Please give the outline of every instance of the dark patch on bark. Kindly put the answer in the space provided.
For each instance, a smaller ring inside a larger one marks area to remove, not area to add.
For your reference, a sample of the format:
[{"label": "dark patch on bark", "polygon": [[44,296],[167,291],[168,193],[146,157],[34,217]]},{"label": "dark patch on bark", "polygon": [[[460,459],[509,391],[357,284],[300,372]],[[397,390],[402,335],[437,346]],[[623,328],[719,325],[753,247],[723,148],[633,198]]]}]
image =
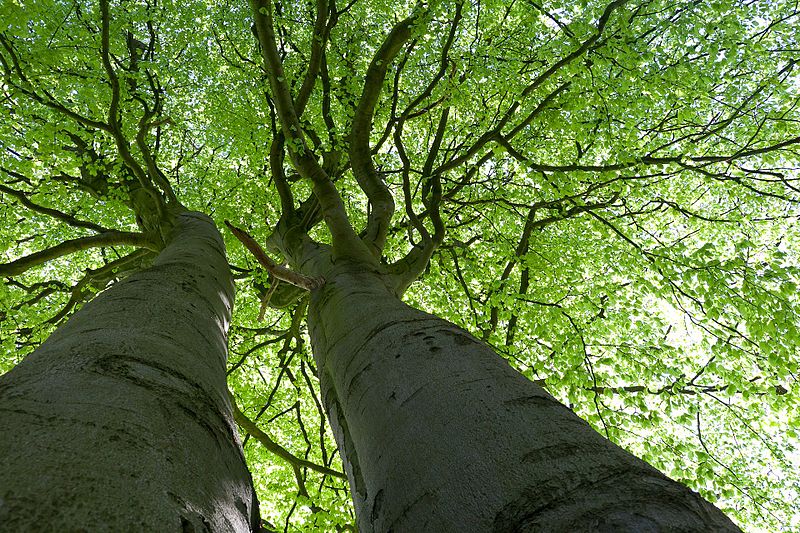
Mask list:
[{"label": "dark patch on bark", "polygon": [[371,521],[374,523],[379,518],[380,514],[384,501],[384,490],[382,489],[377,492],[377,493],[374,499],[371,515]]},{"label": "dark patch on bark", "polygon": [[460,331],[449,328],[443,328],[438,330],[438,333],[451,337],[454,343],[459,346],[466,346],[471,344],[475,344],[482,345],[482,343],[464,331]]},{"label": "dark patch on bark", "polygon": [[366,500],[367,493],[364,480],[361,471],[357,453],[355,449],[349,432],[348,425],[337,396],[335,390],[329,387],[326,393],[326,403],[332,407],[329,410],[329,417],[337,423],[341,432],[344,450],[341,455],[343,460],[345,459],[351,470],[353,481],[355,486],[352,488],[356,494]]},{"label": "dark patch on bark", "polygon": [[404,406],[411,401],[428,386],[428,384],[424,384],[421,386],[404,400],[401,402],[400,407]]},{"label": "dark patch on bark", "polygon": [[184,278],[180,283],[181,289],[185,292],[191,294],[195,293],[197,290],[197,283],[190,278]]},{"label": "dark patch on bark", "polygon": [[555,491],[541,484],[531,485],[522,490],[520,497],[504,506],[496,515],[493,529],[494,533],[573,532],[633,533],[668,532],[683,533],[730,532],[739,531],[728,518],[689,489],[676,483],[644,464],[630,464],[625,467],[615,469],[602,477],[584,480],[562,491]]},{"label": "dark patch on bark", "polygon": [[427,334],[424,330],[413,333],[412,335],[417,338],[422,337],[422,340],[427,347],[428,352],[433,353],[437,353],[442,351],[442,347],[435,341],[441,340],[441,337],[433,336],[435,335]]},{"label": "dark patch on bark", "polygon": [[[7,408],[0,405],[0,411],[16,414],[34,419],[43,426],[54,427],[61,425],[70,424],[95,428],[100,428],[105,431],[113,431],[117,434],[125,436],[126,442],[131,443],[136,443],[141,441],[141,435],[131,431],[127,431],[125,427],[113,427],[103,424],[99,424],[93,420],[87,420],[78,418],[61,413],[53,414],[18,408]],[[110,441],[123,439],[117,435],[116,439],[109,439]]]},{"label": "dark patch on bark", "polygon": [[427,318],[423,319],[419,318],[414,318],[412,319],[400,319],[383,322],[371,330],[364,338],[355,352],[356,353],[360,352],[370,341],[386,330],[397,325],[428,320]]},{"label": "dark patch on bark", "polygon": [[[93,366],[102,370],[101,374],[122,379],[132,384],[154,392],[160,400],[176,406],[211,435],[220,449],[225,449],[233,437],[233,429],[218,407],[209,397],[204,388],[184,374],[168,366],[150,360],[128,355],[110,355],[97,360]],[[177,381],[176,385],[184,385],[192,392],[187,394],[187,390],[158,381],[150,380],[136,371],[135,365],[142,366],[159,372]],[[214,417],[212,421],[199,413]]]},{"label": "dark patch on bark", "polygon": [[[436,498],[434,491],[426,490],[415,499],[404,507],[402,511],[387,529],[387,533],[393,531],[396,524],[405,518],[417,504],[424,503],[424,507],[428,509],[433,509],[437,506],[435,502]],[[400,529],[400,531],[405,531],[405,529]]]},{"label": "dark patch on bark", "polygon": [[181,529],[182,533],[203,533],[212,531],[210,523],[202,515],[197,515],[188,517],[184,515],[181,515]]},{"label": "dark patch on bark", "polygon": [[568,443],[562,443],[560,444],[546,446],[530,451],[523,455],[521,461],[533,463],[552,462],[577,454],[580,448],[576,445]]},{"label": "dark patch on bark", "polygon": [[353,376],[348,385],[347,390],[347,394],[349,395],[353,394],[353,390],[357,387],[364,373],[368,371],[372,367],[372,363],[369,363],[366,365]]},{"label": "dark patch on bark", "polygon": [[177,405],[184,413],[187,417],[194,421],[197,425],[201,427],[213,437],[215,443],[220,450],[222,450],[229,444],[226,440],[228,436],[227,432],[211,423],[203,416],[190,407],[178,401]]},{"label": "dark patch on bark", "polygon": [[520,397],[504,401],[504,404],[510,406],[525,406],[548,407],[561,407],[566,409],[565,406],[553,398],[545,395],[530,395],[528,396]]},{"label": "dark patch on bark", "polygon": [[211,525],[205,517],[197,512],[191,509],[186,500],[177,494],[168,490],[167,495],[172,501],[174,505],[180,509],[181,533],[196,533],[211,532]]},{"label": "dark patch on bark", "polygon": [[[173,390],[162,383],[157,383],[150,380],[137,371],[136,366],[147,368],[169,377],[186,386],[198,395],[205,396],[206,392],[200,385],[181,372],[169,366],[160,363],[153,360],[126,354],[116,354],[98,358],[89,368],[103,375],[120,378],[149,389],[158,388],[168,390]],[[183,390],[179,394],[186,394]]]}]

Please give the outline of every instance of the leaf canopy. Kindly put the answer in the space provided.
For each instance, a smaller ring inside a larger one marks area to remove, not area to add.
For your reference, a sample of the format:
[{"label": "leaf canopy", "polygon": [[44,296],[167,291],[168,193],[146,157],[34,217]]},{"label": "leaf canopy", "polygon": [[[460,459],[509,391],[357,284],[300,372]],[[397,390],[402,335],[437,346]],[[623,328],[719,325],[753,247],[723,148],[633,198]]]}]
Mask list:
[{"label": "leaf canopy", "polygon": [[[169,1],[115,2],[9,0],[0,9],[0,62],[3,67],[0,132],[0,253],[5,264],[72,240],[118,232],[151,232],[159,197],[172,193],[183,204],[244,228],[266,247],[280,221],[303,215],[310,238],[334,245],[341,226],[322,222],[318,212],[332,213],[303,164],[323,169],[355,231],[375,243],[382,262],[416,271],[405,300],[460,325],[492,345],[526,376],[542,384],[605,435],[710,499],[750,532],[800,529],[798,425],[800,232],[798,6],[794,1],[674,0],[631,1],[447,0],[416,4],[369,0],[298,2]],[[263,515],[277,530],[314,531],[353,528],[349,498],[341,467],[324,414],[304,325],[305,301],[269,274],[229,233],[225,233],[239,294],[230,339],[229,385],[242,412],[246,454],[260,494]],[[87,299],[152,259],[157,247],[123,239],[111,246],[91,246],[6,276],[0,288],[0,372],[9,370]],[[278,71],[270,64],[255,14],[271,21]],[[291,253],[278,245],[269,249],[291,264]]]}]

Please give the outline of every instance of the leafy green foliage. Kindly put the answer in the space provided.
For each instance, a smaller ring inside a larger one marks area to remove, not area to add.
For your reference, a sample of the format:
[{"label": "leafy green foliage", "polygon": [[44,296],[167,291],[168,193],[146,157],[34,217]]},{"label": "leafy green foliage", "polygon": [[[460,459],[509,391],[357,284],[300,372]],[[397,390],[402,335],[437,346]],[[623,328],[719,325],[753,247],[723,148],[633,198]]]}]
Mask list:
[{"label": "leafy green foliage", "polygon": [[[526,376],[541,383],[604,434],[716,503],[748,531],[792,531],[800,527],[800,466],[797,370],[800,366],[798,188],[798,12],[795,2],[669,1],[595,2],[433,1],[389,66],[371,122],[371,157],[397,206],[382,253],[387,262],[401,260],[423,236],[411,213],[433,234],[437,211],[447,231],[423,273],[405,296],[408,302],[453,321],[490,343]],[[250,11],[244,2],[123,2],[112,5],[110,55],[120,81],[122,129],[136,158],[146,154],[135,142],[146,107],[157,110],[144,132],[145,143],[183,204],[246,228],[264,244],[284,212],[276,189],[282,172],[297,204],[311,195],[312,185],[290,161],[307,143],[328,172],[357,231],[367,225],[370,200],[356,181],[347,152],[367,69],[395,23],[415,8],[410,4],[359,0],[347,3],[275,2],[273,13],[283,74],[279,80],[297,98],[317,43],[325,54],[301,117],[302,137],[287,136],[276,167],[269,155],[282,127]],[[107,121],[113,95],[101,55],[101,12],[93,2],[12,2],[2,6],[2,114],[0,125],[0,252],[6,262],[86,234],[88,230],[34,209],[19,198],[110,229],[135,230],[137,213],[126,188],[132,174],[113,138],[94,123]],[[273,279],[227,234],[238,290],[231,340],[229,386],[243,412],[296,457],[342,470],[331,434],[327,428],[303,321],[304,300],[283,309],[269,309]],[[0,290],[0,371],[6,371],[39,344],[72,310],[127,271],[122,267],[86,277],[132,251],[120,247],[80,251],[7,279]],[[279,531],[331,531],[353,527],[345,481],[288,464],[247,436],[245,449],[260,495],[263,517]],[[328,227],[319,223],[308,232],[318,242],[331,243]],[[313,32],[319,4],[328,14],[324,36]]]}]

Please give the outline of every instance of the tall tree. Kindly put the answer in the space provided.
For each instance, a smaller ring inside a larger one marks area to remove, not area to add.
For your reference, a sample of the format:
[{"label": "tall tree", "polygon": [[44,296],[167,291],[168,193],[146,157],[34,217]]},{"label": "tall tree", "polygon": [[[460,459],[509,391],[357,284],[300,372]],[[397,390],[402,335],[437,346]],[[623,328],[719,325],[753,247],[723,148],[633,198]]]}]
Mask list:
[{"label": "tall tree", "polygon": [[[158,74],[141,65],[157,47],[153,30],[147,43],[112,28],[109,0],[101,0],[96,13],[84,15],[75,5],[78,25],[85,25],[89,34],[69,34],[93,48],[93,55],[35,58],[36,49],[24,50],[27,12],[11,11],[3,18],[11,24],[0,37],[7,119],[4,131],[48,140],[5,147],[2,192],[30,211],[81,235],[0,265],[0,274],[13,280],[39,265],[74,252],[112,246],[133,250],[89,271],[73,286],[66,306],[49,321],[55,324],[88,294],[127,272],[154,263],[111,287],[80,310],[12,370],[0,378],[0,528],[5,531],[59,530],[242,531],[259,529],[258,502],[239,442],[225,380],[226,343],[233,298],[233,284],[222,239],[210,218],[184,208],[156,161],[150,132],[165,118]],[[98,206],[114,198],[116,216],[130,219],[110,221],[119,231],[85,219],[86,200],[75,202],[71,196],[79,189],[92,194]],[[33,283],[10,282],[34,295],[24,306],[66,286],[60,278]],[[101,86],[92,88],[89,76],[81,81],[82,103],[73,101],[78,89],[52,74],[60,70],[91,74]],[[49,187],[62,187],[64,208],[44,205],[33,196],[46,195]],[[138,231],[127,231],[134,221]]]},{"label": "tall tree", "polygon": [[[367,1],[290,3],[254,0],[210,10],[203,3],[119,5],[111,21],[109,59],[123,112],[148,115],[147,102],[161,102],[158,114],[120,126],[166,204],[170,182],[183,203],[234,221],[231,230],[247,247],[230,246],[240,289],[228,381],[240,405],[235,419],[260,444],[246,449],[270,521],[308,530],[352,528],[323,413],[330,419],[361,531],[438,530],[735,529],[715,508],[600,436],[540,387],[569,405],[598,430],[734,514],[742,524],[794,528],[800,516],[787,494],[796,489],[796,293],[797,142],[796,7],[793,2],[434,2],[403,6]],[[114,82],[103,59],[102,16],[92,5],[55,3],[40,10],[16,11],[4,35],[6,109],[15,113],[3,130],[5,194],[18,203],[2,212],[11,223],[24,208],[37,211],[5,229],[18,243],[9,260],[75,236],[59,226],[39,236],[43,215],[122,227],[120,200],[135,196],[121,182],[138,175],[118,143],[97,121],[113,106]],[[48,334],[40,310],[71,296],[52,324],[120,273],[116,259],[84,253],[78,263],[20,273],[6,268],[5,321],[22,347]],[[77,198],[63,186],[92,191],[98,161],[115,162],[112,194]],[[59,116],[101,135],[65,129]],[[85,155],[66,131],[82,139],[97,155]],[[264,451],[276,455],[287,468],[276,467]],[[305,349],[306,323],[314,358]]]}]

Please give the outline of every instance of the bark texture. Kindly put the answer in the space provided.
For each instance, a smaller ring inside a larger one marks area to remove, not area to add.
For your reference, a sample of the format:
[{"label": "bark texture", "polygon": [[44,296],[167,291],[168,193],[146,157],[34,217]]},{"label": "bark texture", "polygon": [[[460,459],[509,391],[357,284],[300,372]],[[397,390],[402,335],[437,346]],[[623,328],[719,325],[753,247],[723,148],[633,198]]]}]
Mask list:
[{"label": "bark texture", "polygon": [[258,528],[258,505],[234,424],[225,381],[226,337],[233,298],[233,287],[222,241],[211,220],[197,212],[179,215],[171,241],[151,267],[116,284],[85,306],[33,353],[0,379],[0,531],[248,531]]},{"label": "bark texture", "polygon": [[312,340],[329,417],[340,448],[354,498],[360,532],[634,532],[721,532],[740,531],[728,518],[696,494],[600,436],[590,426],[540,388],[517,372],[490,348],[453,324],[401,303],[375,273],[362,272],[356,265],[342,265],[325,274],[327,285],[313,293],[309,316]]}]

